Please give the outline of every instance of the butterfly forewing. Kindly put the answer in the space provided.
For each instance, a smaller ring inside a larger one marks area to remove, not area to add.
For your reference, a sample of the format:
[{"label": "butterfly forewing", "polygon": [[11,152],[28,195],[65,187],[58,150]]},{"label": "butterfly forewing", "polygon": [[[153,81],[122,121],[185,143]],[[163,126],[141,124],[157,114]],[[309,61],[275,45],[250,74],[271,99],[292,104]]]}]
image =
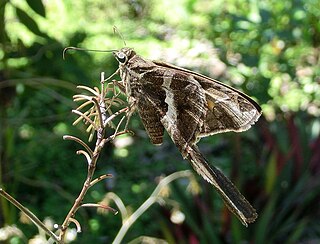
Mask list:
[{"label": "butterfly forewing", "polygon": [[243,95],[241,92],[231,89],[227,86],[223,86],[219,83],[215,82],[211,82],[205,85],[203,83],[207,82],[200,76],[201,81],[199,82],[203,85],[206,97],[207,104],[206,111],[206,116],[204,120],[204,123],[201,129],[200,137],[211,135],[218,133],[230,131],[244,131],[250,128],[252,124],[254,124],[261,115],[261,111],[254,105],[252,100],[248,100],[248,97]]},{"label": "butterfly forewing", "polygon": [[201,92],[205,94],[206,103],[205,108],[205,116],[199,137],[203,137],[219,133],[230,131],[234,131],[238,132],[247,130],[257,121],[261,114],[261,108],[255,101],[245,94],[229,86],[218,81],[200,74],[163,62],[155,61],[156,64],[162,68],[174,69],[180,73],[183,73],[188,80],[195,80],[200,84],[202,89]]}]

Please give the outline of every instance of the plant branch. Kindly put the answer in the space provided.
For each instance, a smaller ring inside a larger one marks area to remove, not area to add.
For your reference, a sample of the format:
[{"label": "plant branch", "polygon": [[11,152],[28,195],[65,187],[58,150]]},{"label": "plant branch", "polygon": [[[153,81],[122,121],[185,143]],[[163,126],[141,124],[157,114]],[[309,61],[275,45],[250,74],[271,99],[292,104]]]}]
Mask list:
[{"label": "plant branch", "polygon": [[105,174],[103,175],[102,175],[95,179],[91,181],[90,186],[90,187],[94,185],[102,180],[103,180],[107,178],[112,178],[112,175],[110,174]]},{"label": "plant branch", "polygon": [[45,231],[45,233],[53,239],[58,243],[60,243],[60,241],[57,235],[56,235],[43,224],[42,221],[37,218],[29,209],[25,207],[9,194],[4,190],[1,187],[0,189],[0,195],[7,199],[7,200],[15,206],[25,214],[34,224],[40,228]]},{"label": "plant branch", "polygon": [[76,137],[68,135],[66,135],[62,137],[64,138],[62,139],[67,140],[71,140],[75,141],[81,145],[85,148],[88,153],[89,151],[89,153],[92,158],[93,152],[89,146],[80,139]]},{"label": "plant branch", "polygon": [[79,111],[75,110],[72,110],[72,112],[76,114],[81,116],[82,117],[93,126],[95,130],[99,130],[98,129],[94,122],[87,116],[83,113]]},{"label": "plant branch", "polygon": [[79,207],[84,207],[97,208],[101,208],[112,211],[115,215],[119,212],[118,211],[106,205],[94,203],[85,203],[87,204],[83,204]]},{"label": "plant branch", "polygon": [[[61,226],[59,235],[59,239],[63,242],[68,227],[71,222],[76,223],[77,230],[81,230],[80,224],[74,217],[80,207],[96,207],[110,210],[116,213],[116,210],[108,206],[94,203],[82,203],[85,196],[90,187],[91,187],[100,181],[111,176],[110,174],[106,174],[94,179],[93,177],[96,167],[97,161],[100,155],[100,153],[106,142],[110,141],[116,136],[120,134],[117,130],[119,130],[119,126],[116,127],[117,129],[115,133],[107,138],[104,138],[106,126],[109,123],[120,114],[126,112],[127,108],[122,109],[117,112],[112,114],[108,117],[106,113],[106,102],[108,102],[108,108],[111,106],[114,100],[112,99],[109,101],[105,98],[104,73],[101,73],[101,94],[98,88],[91,88],[83,86],[78,86],[78,88],[86,90],[94,94],[94,97],[83,95],[75,95],[73,99],[78,101],[83,100],[87,100],[94,103],[94,107],[83,113],[78,110],[72,110],[72,112],[78,115],[90,124],[88,128],[91,133],[96,133],[97,137],[94,150],[92,150],[88,145],[78,138],[71,136],[64,136],[64,139],[74,140],[83,146],[87,151],[81,150],[77,151],[78,154],[83,154],[88,162],[87,175],[86,179],[80,192],[73,205],[66,216]],[[84,101],[84,105],[81,105],[77,108],[81,109],[90,103]]]},{"label": "plant branch", "polygon": [[85,86],[82,86],[80,85],[76,87],[79,89],[83,89],[88,91],[92,93],[93,95],[98,96],[99,96],[99,93],[95,90],[89,87]]}]

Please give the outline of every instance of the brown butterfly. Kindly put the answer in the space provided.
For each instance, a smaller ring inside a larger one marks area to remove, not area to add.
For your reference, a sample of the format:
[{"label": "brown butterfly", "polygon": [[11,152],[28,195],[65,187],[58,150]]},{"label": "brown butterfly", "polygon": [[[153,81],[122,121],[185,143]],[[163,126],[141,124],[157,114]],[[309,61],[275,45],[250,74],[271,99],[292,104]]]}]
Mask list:
[{"label": "brown butterfly", "polygon": [[245,94],[212,78],[163,62],[147,60],[137,55],[133,49],[126,47],[112,53],[119,62],[119,73],[131,108],[137,110],[141,118],[145,128],[153,144],[162,144],[164,131],[166,130],[184,158],[189,161],[197,173],[214,186],[224,200],[229,209],[237,216],[244,225],[253,222],[257,217],[256,211],[226,176],[218,169],[209,165],[195,144],[203,137],[229,131],[241,132],[248,129],[257,121],[261,114],[261,108],[255,101]]}]

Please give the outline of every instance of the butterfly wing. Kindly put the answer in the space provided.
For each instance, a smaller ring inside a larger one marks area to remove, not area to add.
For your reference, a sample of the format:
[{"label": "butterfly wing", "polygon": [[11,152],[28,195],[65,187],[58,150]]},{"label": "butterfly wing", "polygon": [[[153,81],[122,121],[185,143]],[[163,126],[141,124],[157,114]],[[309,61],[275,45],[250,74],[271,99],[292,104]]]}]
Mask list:
[{"label": "butterfly wing", "polygon": [[[131,68],[132,73],[130,77],[136,77],[137,82],[131,79],[131,85],[140,84],[133,89],[133,96],[138,102],[138,110],[147,131],[152,141],[157,142],[162,135],[157,138],[152,133],[156,126],[161,127],[157,133],[165,128],[184,158],[188,159],[195,170],[199,174],[216,188],[218,192],[223,198],[230,210],[235,213],[244,225],[254,221],[257,216],[256,211],[223,173],[216,168],[210,166],[195,145],[199,138],[218,133],[228,131],[242,131],[247,129],[257,120],[261,113],[260,107],[250,98],[246,95],[222,83],[196,73],[168,64],[160,62],[154,62],[151,66],[149,62],[148,65],[143,71],[141,65],[135,69]],[[153,126],[148,124],[156,122]]]},{"label": "butterfly wing", "polygon": [[162,144],[163,140],[164,128],[160,120],[160,115],[156,109],[154,109],[154,104],[150,103],[149,99],[145,96],[141,96],[137,103],[138,112],[147,133],[150,139],[151,143],[158,145]]},{"label": "butterfly wing", "polygon": [[179,68],[180,72],[176,72],[177,67],[162,63],[157,64],[161,67],[157,70],[164,70],[160,74],[163,78],[162,88],[166,91],[166,97],[165,102],[168,106],[165,115],[160,119],[163,125],[184,158],[188,159],[195,171],[216,188],[228,207],[241,221],[245,225],[254,221],[257,217],[256,211],[225,175],[221,171],[214,167],[209,165],[196,146],[197,138],[227,131],[240,131],[247,130],[259,117],[261,113],[260,107],[248,96],[234,89],[219,82],[193,72]]},{"label": "butterfly wing", "polygon": [[[197,93],[202,95],[202,99],[204,96],[205,102],[203,106],[202,102],[196,109],[200,107],[203,109],[204,116],[202,121],[198,125],[200,130],[196,137],[204,137],[215,134],[224,132],[233,131],[238,132],[247,130],[257,121],[261,114],[261,108],[255,101],[245,94],[223,83],[208,77],[164,62],[154,61],[159,67],[172,69],[172,72],[179,71],[174,79],[172,86],[177,86],[176,83],[180,83],[184,85],[189,82],[196,83],[201,87],[197,89]],[[195,97],[192,96],[187,99],[191,100]],[[188,97],[188,92],[183,95]],[[180,121],[183,122],[187,122],[191,120]],[[198,101],[193,101],[194,105]]]},{"label": "butterfly wing", "polygon": [[243,93],[221,83],[216,81],[215,82],[205,79],[201,76],[196,76],[205,93],[207,105],[206,108],[206,115],[199,136],[202,137],[219,133],[230,131],[240,132],[248,129],[257,121],[261,114],[261,108],[249,97]]},{"label": "butterfly wing", "polygon": [[[193,76],[155,65],[156,66],[143,71],[139,69],[139,79],[137,83],[139,87],[134,87],[132,96],[138,101],[138,111],[142,118],[143,121],[148,119],[142,117],[143,116],[151,116],[154,120],[159,122],[159,119],[175,143],[180,140],[179,148],[182,153],[184,148],[188,144],[193,144],[196,140],[201,129],[201,125],[205,116],[206,108],[205,110],[206,104],[205,95],[201,86],[193,77]],[[180,138],[175,138],[174,141],[173,127],[179,128],[179,132]],[[144,123],[147,130],[149,130],[147,123]],[[185,142],[183,146],[181,138]],[[150,131],[148,133],[150,136]]]}]

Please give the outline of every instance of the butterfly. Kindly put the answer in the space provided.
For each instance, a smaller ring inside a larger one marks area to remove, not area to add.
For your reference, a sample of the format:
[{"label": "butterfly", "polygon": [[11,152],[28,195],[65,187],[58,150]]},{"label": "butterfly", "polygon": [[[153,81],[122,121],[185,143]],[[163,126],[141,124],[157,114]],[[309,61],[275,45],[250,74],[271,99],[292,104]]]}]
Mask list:
[{"label": "butterfly", "polygon": [[119,64],[119,74],[132,111],[137,111],[148,135],[153,144],[161,144],[166,130],[183,157],[189,161],[196,172],[212,185],[222,197],[227,206],[239,219],[245,225],[254,222],[257,217],[256,211],[228,178],[218,169],[208,163],[199,150],[196,144],[203,137],[230,131],[239,132],[247,130],[257,121],[261,114],[261,107],[247,95],[221,82],[192,71],[159,61],[152,61],[141,57],[131,48],[126,47],[112,52]]}]

